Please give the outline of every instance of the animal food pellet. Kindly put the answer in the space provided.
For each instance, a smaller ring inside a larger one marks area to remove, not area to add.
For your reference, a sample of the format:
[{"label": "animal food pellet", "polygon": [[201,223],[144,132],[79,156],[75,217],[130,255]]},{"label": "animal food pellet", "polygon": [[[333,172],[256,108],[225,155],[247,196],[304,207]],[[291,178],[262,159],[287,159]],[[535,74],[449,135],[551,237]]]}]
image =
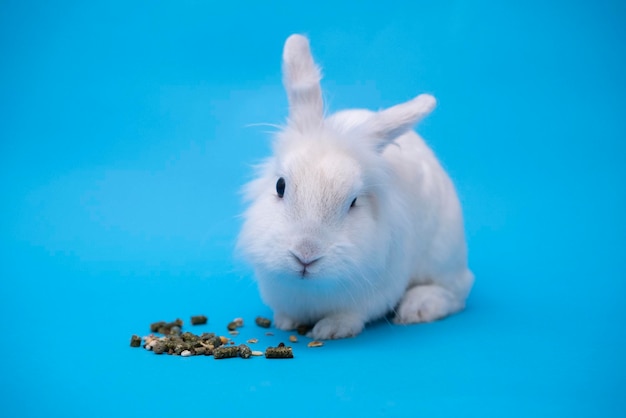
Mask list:
[{"label": "animal food pellet", "polygon": [[160,339],[156,338],[154,338],[147,340],[147,343],[145,344],[145,348],[149,350],[153,350],[152,349],[159,341],[160,343]]},{"label": "animal food pellet", "polygon": [[281,343],[276,347],[268,347],[265,352],[265,357],[268,359],[278,359],[293,358],[293,353],[291,347],[288,347]]},{"label": "animal food pellet", "polygon": [[136,335],[132,335],[131,337],[130,344],[131,347],[140,347],[141,345],[141,341],[142,341],[141,337],[140,337]]},{"label": "animal food pellet", "polygon": [[209,344],[209,345],[214,347],[215,348],[220,346],[224,344],[227,340],[225,337],[215,336],[211,338],[206,342]]},{"label": "animal food pellet", "polygon": [[158,330],[162,327],[166,325],[166,322],[164,321],[160,321],[151,324],[150,327],[151,332],[158,332]]},{"label": "animal food pellet", "polygon": [[171,334],[173,329],[179,333],[183,325],[183,321],[181,319],[177,319],[174,321],[169,323],[162,321],[156,322],[150,325],[151,332],[157,332],[162,334],[167,335]]},{"label": "animal food pellet", "polygon": [[180,335],[181,339],[185,342],[193,342],[197,340],[197,336],[194,334],[190,332],[186,332]]},{"label": "animal food pellet", "polygon": [[[139,347],[143,344],[144,348],[153,352],[158,355],[162,354],[175,355],[186,357],[200,355],[213,355],[215,359],[239,357],[247,359],[253,356],[264,356],[270,359],[294,358],[292,348],[281,342],[275,347],[268,347],[265,352],[251,349],[248,345],[244,344],[237,345],[232,339],[207,332],[197,335],[191,332],[182,332],[183,322],[180,318],[170,322],[161,321],[150,324],[151,333],[143,338],[133,334],[130,343],[132,347]],[[238,328],[243,326],[243,318],[236,318],[228,324],[229,335],[239,335]],[[255,321],[258,326],[268,328],[272,325],[270,319],[258,316]],[[194,325],[206,323],[207,317],[203,315],[191,316],[191,323]],[[293,343],[298,342],[298,337],[290,334],[289,341]],[[258,343],[258,338],[249,338],[246,343],[251,344]],[[264,335],[273,336],[272,332],[268,331]]]},{"label": "animal food pellet", "polygon": [[252,351],[251,350],[248,346],[244,344],[240,344],[238,348],[240,357],[247,359],[252,355]]},{"label": "animal food pellet", "polygon": [[270,319],[259,316],[255,319],[255,323],[260,327],[267,328],[269,328],[271,324],[271,320]]},{"label": "animal food pellet", "polygon": [[324,343],[320,341],[312,341],[308,343],[307,346],[311,348],[318,347],[320,347],[324,345]]},{"label": "animal food pellet", "polygon": [[198,315],[196,316],[192,316],[191,319],[191,324],[194,325],[202,325],[207,323],[208,319],[205,315]]},{"label": "animal food pellet", "polygon": [[152,351],[156,354],[163,354],[166,350],[165,344],[163,342],[159,341],[157,341],[152,348]]},{"label": "animal food pellet", "polygon": [[304,325],[299,325],[297,328],[297,333],[300,335],[305,336],[311,329],[312,328],[308,325],[306,325],[302,324]]},{"label": "animal food pellet", "polygon": [[236,357],[239,355],[239,347],[233,346],[221,346],[219,347],[214,349],[213,354],[214,359],[220,359]]}]

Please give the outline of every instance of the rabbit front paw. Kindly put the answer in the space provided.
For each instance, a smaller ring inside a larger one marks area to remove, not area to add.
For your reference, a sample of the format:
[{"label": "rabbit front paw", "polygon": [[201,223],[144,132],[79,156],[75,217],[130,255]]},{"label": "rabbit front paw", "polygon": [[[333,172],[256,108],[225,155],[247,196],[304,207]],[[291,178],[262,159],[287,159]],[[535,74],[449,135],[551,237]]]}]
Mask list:
[{"label": "rabbit front paw", "polygon": [[352,337],[360,333],[364,327],[364,320],[358,316],[349,314],[343,314],[326,317],[317,322],[312,330],[308,334],[309,337],[316,339],[336,339]]},{"label": "rabbit front paw", "polygon": [[394,323],[403,324],[430,322],[440,319],[458,311],[463,308],[463,303],[450,291],[440,286],[434,285],[418,285],[408,290],[401,301],[394,319]]}]

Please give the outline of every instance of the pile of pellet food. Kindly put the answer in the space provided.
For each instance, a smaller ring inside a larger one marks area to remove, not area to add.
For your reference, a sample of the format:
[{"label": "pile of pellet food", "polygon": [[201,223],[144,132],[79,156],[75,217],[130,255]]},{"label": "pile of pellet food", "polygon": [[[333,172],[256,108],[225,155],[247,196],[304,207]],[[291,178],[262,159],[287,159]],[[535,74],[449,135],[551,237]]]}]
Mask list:
[{"label": "pile of pellet food", "polygon": [[[132,335],[130,342],[130,347],[142,347],[156,354],[165,354],[185,357],[194,356],[211,356],[215,359],[222,359],[238,357],[248,359],[254,356],[264,356],[268,359],[286,359],[294,357],[292,348],[281,342],[275,347],[267,347],[265,352],[253,350],[246,344],[237,344],[232,338],[215,334],[211,332],[205,332],[199,335],[189,332],[183,332],[183,322],[180,318],[171,322],[159,321],[150,325],[151,334],[143,337]],[[244,326],[243,318],[237,318],[227,324],[228,333],[232,337],[239,335],[238,329]],[[208,320],[205,315],[191,316],[191,325],[205,325]],[[271,327],[271,320],[258,316],[254,322],[260,327],[267,329]],[[306,335],[310,328],[302,325],[297,330],[300,335]],[[320,347],[324,344],[319,341],[310,341],[307,347]],[[297,343],[298,339],[295,335],[291,335],[288,340],[293,343]],[[252,338],[247,340],[247,344],[256,344],[258,339]],[[266,335],[271,336],[273,332],[266,332]]]}]

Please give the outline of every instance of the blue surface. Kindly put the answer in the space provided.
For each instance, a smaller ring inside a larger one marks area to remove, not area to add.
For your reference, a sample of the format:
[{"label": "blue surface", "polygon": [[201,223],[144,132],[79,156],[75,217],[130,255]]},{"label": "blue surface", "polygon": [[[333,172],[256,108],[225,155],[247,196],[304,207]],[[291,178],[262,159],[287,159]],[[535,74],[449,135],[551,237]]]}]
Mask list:
[{"label": "blue surface", "polygon": [[[0,391],[3,417],[247,416],[568,416],[624,416],[626,412],[625,247],[626,77],[626,9],[623,2],[411,2],[317,2],[309,8],[300,2],[231,2],[220,4],[196,2],[49,2],[4,1],[0,6],[0,188],[0,314],[3,322]],[[306,32],[326,75],[324,86],[331,109],[389,106],[428,91],[439,99],[438,109],[418,127],[455,179],[464,206],[471,264],[477,279],[466,312],[432,324],[402,327],[377,322],[355,339],[333,341],[314,351],[297,342],[294,361],[159,357],[128,346],[131,333],[146,333],[149,322],[206,313],[210,324],[196,329],[221,331],[229,320],[242,315],[248,322],[238,341],[257,336],[261,347],[287,339],[287,332],[267,337],[251,323],[256,314],[271,315],[258,298],[249,267],[232,255],[242,208],[238,189],[251,175],[250,165],[268,154],[267,128],[254,123],[282,123],[287,106],[280,82],[280,54],[285,37],[294,32]]]}]

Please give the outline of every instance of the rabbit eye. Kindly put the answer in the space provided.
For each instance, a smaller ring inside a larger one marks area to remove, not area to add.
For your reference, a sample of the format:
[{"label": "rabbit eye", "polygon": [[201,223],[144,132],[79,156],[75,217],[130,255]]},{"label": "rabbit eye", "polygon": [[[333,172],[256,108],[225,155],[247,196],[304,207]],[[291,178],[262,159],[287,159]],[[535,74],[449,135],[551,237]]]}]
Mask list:
[{"label": "rabbit eye", "polygon": [[351,204],[350,207],[351,208],[353,208],[355,206],[357,199],[358,198],[354,198],[354,199]]},{"label": "rabbit eye", "polygon": [[284,196],[285,186],[285,182],[284,178],[280,177],[277,182],[276,185],[276,190],[279,197],[281,198]]}]

